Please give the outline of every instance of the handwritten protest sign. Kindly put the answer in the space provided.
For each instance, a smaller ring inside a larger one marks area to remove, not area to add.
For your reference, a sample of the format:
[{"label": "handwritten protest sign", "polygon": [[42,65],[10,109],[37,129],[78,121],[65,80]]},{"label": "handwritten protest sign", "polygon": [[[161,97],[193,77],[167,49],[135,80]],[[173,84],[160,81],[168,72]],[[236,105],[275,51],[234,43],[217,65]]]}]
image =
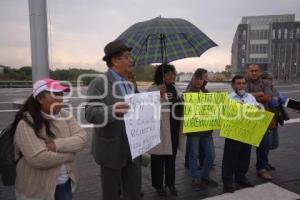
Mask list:
[{"label": "handwritten protest sign", "polygon": [[129,112],[124,115],[124,119],[126,128],[126,131],[129,142],[132,158],[133,159],[142,154],[146,152],[160,143],[160,114],[161,110],[160,97],[160,92],[147,92],[145,93],[140,93],[128,95],[125,96],[125,102],[128,102],[130,108]]},{"label": "handwritten protest sign", "polygon": [[219,129],[221,128],[220,113],[222,112],[224,104],[225,104],[228,98],[228,93],[184,93],[184,116],[183,133],[187,134],[189,133],[203,131]]},{"label": "handwritten protest sign", "polygon": [[261,110],[254,106],[249,105],[245,104],[241,104],[233,100],[229,100],[224,111],[221,122],[220,136],[228,138],[252,145],[258,147],[272,119],[274,114],[270,112]]},{"label": "handwritten protest sign", "polygon": [[259,145],[274,115],[273,113],[259,109],[255,106],[239,103],[229,98],[227,93],[184,93],[184,115],[183,132],[185,134],[210,130],[220,130],[220,136],[228,138],[256,146],[260,146]]}]

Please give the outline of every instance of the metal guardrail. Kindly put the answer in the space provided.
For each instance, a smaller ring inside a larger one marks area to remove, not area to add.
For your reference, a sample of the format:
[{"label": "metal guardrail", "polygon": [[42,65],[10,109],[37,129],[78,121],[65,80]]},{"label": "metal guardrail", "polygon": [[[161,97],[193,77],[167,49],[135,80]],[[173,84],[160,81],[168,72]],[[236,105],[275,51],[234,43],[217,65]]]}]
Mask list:
[{"label": "metal guardrail", "polygon": [[[32,81],[0,81],[0,88],[32,88]],[[76,81],[59,81],[63,83],[69,82],[67,83],[71,83],[72,87],[76,87],[78,86],[78,82]],[[80,86],[83,86],[83,82],[81,81],[79,82]]]},{"label": "metal guardrail", "polygon": [[0,81],[0,88],[31,88],[32,86],[32,81]]}]

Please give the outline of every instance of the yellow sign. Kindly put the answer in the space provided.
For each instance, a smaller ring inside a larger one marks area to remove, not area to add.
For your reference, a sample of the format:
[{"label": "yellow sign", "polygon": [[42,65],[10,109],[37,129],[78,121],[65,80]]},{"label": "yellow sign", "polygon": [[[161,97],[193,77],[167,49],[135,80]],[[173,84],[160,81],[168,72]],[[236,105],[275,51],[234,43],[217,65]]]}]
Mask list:
[{"label": "yellow sign", "polygon": [[256,146],[258,147],[272,119],[274,114],[270,112],[258,109],[257,107],[245,104],[241,104],[233,100],[229,100],[229,102],[224,110],[221,122],[220,136]]},{"label": "yellow sign", "polygon": [[220,113],[222,113],[223,108],[224,104],[228,99],[228,93],[184,93],[184,116],[183,133],[190,133],[209,130],[220,129],[221,124],[220,123]]},{"label": "yellow sign", "polygon": [[228,94],[226,93],[184,93],[184,113],[183,132],[184,134],[199,132],[210,130],[220,130],[220,136],[232,139],[256,146],[259,146],[260,142],[266,131],[273,117],[273,113],[263,110],[258,109],[256,106],[238,103],[237,101],[229,99]]}]

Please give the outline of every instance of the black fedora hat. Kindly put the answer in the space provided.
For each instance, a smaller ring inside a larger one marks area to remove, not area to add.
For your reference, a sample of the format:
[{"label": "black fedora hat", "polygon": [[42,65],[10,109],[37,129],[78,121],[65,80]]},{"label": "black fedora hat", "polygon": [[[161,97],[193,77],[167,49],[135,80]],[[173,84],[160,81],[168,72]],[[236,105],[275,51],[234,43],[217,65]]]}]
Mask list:
[{"label": "black fedora hat", "polygon": [[128,47],[124,44],[122,40],[117,40],[113,41],[107,44],[104,49],[105,56],[103,58],[104,61],[108,61],[108,60],[111,56],[115,54],[126,50],[130,51],[133,49],[129,47]]}]

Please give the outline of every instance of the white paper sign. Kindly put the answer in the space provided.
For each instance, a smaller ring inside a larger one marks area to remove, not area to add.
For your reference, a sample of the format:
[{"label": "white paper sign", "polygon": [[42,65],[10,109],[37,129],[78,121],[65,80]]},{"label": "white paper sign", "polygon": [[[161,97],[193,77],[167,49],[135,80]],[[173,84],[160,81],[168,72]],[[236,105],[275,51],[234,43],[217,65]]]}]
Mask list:
[{"label": "white paper sign", "polygon": [[161,114],[160,93],[155,91],[156,92],[150,92],[131,94],[125,96],[125,101],[129,104],[130,108],[129,112],[124,115],[124,119],[126,128],[126,131],[129,142],[132,158],[133,159],[144,153],[148,151],[160,143],[160,116]]}]

